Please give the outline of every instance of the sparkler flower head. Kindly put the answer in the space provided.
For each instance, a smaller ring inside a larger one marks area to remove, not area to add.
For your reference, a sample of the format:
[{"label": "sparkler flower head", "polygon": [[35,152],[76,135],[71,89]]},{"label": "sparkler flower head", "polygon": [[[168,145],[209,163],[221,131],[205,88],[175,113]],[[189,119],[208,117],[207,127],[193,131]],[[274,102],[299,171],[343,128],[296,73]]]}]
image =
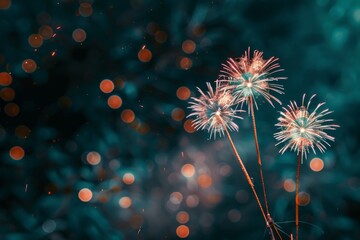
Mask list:
[{"label": "sparkler flower head", "polygon": [[210,137],[216,138],[217,133],[221,136],[224,135],[225,127],[232,131],[238,131],[238,126],[233,120],[237,118],[242,119],[241,117],[236,114],[240,113],[243,110],[236,110],[231,107],[234,103],[234,98],[228,91],[223,91],[220,86],[220,82],[216,80],[216,87],[214,91],[210,83],[207,83],[208,92],[204,93],[199,87],[198,90],[201,95],[200,98],[192,97],[193,102],[190,102],[189,108],[192,109],[192,113],[188,115],[188,117],[195,116],[196,118],[193,123],[193,125],[196,130],[200,130],[207,129],[210,134]]},{"label": "sparkler flower head", "polygon": [[283,94],[283,85],[272,83],[276,81],[286,79],[285,77],[272,77],[271,75],[282,70],[277,62],[278,58],[272,57],[266,60],[263,57],[263,53],[255,49],[252,59],[250,55],[250,47],[241,58],[229,58],[227,62],[223,66],[222,73],[220,76],[221,81],[225,83],[225,89],[231,91],[233,95],[238,103],[242,102],[247,104],[250,112],[249,102],[251,97],[254,101],[255,107],[258,108],[255,98],[262,97],[274,107],[272,102],[273,100],[281,104],[280,100],[272,95],[270,91],[277,92],[275,93]]},{"label": "sparkler flower head", "polygon": [[327,134],[324,130],[334,130],[339,126],[334,124],[330,124],[334,119],[324,119],[324,117],[332,112],[327,109],[320,111],[319,110],[325,103],[318,104],[314,110],[310,114],[309,110],[310,104],[315,95],[310,98],[306,106],[304,103],[306,95],[304,93],[302,101],[302,105],[299,107],[295,101],[291,102],[288,108],[283,107],[284,112],[280,112],[279,122],[274,126],[278,126],[280,131],[274,134],[275,138],[279,141],[277,144],[285,143],[285,145],[281,148],[280,153],[284,153],[288,149],[295,151],[298,155],[300,153],[306,157],[310,147],[316,155],[315,147],[319,149],[320,152],[324,152],[327,146],[331,146],[327,141],[334,141],[335,138]]}]

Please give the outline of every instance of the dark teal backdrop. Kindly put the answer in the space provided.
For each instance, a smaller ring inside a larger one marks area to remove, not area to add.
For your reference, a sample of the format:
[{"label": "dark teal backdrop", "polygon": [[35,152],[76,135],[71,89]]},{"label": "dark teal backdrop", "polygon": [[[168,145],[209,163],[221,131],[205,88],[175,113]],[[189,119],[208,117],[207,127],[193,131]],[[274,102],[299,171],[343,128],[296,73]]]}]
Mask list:
[{"label": "dark teal backdrop", "polygon": [[[341,240],[360,239],[360,165],[359,160],[360,58],[360,2],[356,0],[274,0],[270,1],[244,0],[183,1],[167,0],[83,0],[52,0],[46,1],[2,0],[0,12],[0,72],[11,72],[12,84],[0,87],[14,90],[15,97],[11,100],[2,93],[0,117],[0,239],[12,240],[27,239],[177,239],[176,230],[180,224],[186,225],[190,232],[188,239],[268,239],[260,213],[226,139],[209,140],[206,132],[187,133],[184,129],[183,111],[189,115],[188,101],[180,100],[176,94],[179,87],[184,86],[190,89],[192,96],[197,94],[196,85],[204,89],[207,81],[214,82],[226,58],[241,56],[248,47],[264,51],[265,58],[276,56],[288,79],[284,81],[285,95],[278,96],[285,105],[291,100],[300,101],[303,94],[318,94],[314,103],[326,102],[326,106],[335,112],[330,115],[341,127],[332,133],[337,141],[323,154],[316,155],[324,161],[324,169],[319,172],[312,171],[308,164],[315,156],[311,153],[302,166],[300,190],[309,194],[310,202],[300,208],[300,239],[334,239]],[[261,103],[257,114],[258,130],[270,207],[274,219],[286,233],[294,232],[294,193],[285,191],[283,181],[295,179],[296,157],[294,153],[279,154],[273,135],[281,106],[273,108],[266,103]],[[238,122],[240,129],[239,133],[233,133],[234,140],[259,190],[260,185],[249,117],[243,113],[244,120]],[[36,50],[28,44],[28,37],[44,25],[49,25],[54,33]],[[103,79],[110,79],[116,84],[113,93],[103,93],[98,86]],[[20,146],[25,152],[22,160],[13,160],[8,153],[13,146]],[[34,59],[38,68],[32,73],[26,73],[21,65],[25,59]],[[117,95],[123,100],[119,109],[111,109],[107,103],[109,95]],[[102,159],[98,165],[90,165],[86,155],[92,151],[98,152]],[[86,39],[81,43],[74,41],[73,32],[77,27],[86,31]],[[80,201],[78,194],[82,188],[88,188],[93,194],[89,202]],[[183,52],[182,45],[185,40],[192,40],[197,48],[191,53]],[[194,175],[185,178],[181,170],[187,162],[195,167]],[[123,114],[126,108],[134,112],[135,120],[130,124],[123,122],[130,117]],[[151,50],[151,59],[144,50],[140,58],[151,61],[141,63],[137,54],[142,48]],[[127,185],[126,172],[136,180]],[[17,115],[15,106],[8,103],[14,103],[20,108]]]}]

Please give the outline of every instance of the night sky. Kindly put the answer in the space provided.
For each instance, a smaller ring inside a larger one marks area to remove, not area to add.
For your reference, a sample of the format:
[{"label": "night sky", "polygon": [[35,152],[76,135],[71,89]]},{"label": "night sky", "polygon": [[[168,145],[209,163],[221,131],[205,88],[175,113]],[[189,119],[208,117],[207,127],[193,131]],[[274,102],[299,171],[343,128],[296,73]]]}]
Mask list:
[{"label": "night sky", "polygon": [[[224,63],[230,58],[241,57],[247,49],[263,51],[264,60],[275,56],[283,71],[275,75],[288,78],[281,81],[285,94],[275,94],[286,108],[290,101],[301,103],[303,94],[309,97],[316,93],[311,108],[322,102],[332,112],[328,117],[341,127],[327,133],[336,138],[324,153],[309,153],[301,166],[300,191],[300,221],[299,240],[322,239],[353,240],[360,239],[360,128],[358,122],[360,115],[360,0],[215,0],[211,1],[191,0],[0,0],[0,240],[43,239],[59,240],[68,239],[221,239],[271,239],[253,195],[226,137],[211,138],[207,131],[195,131],[193,124],[194,117],[189,117],[191,97],[199,97],[198,87],[205,92],[208,81],[214,87]],[[295,230],[295,180],[297,161],[296,152],[287,151],[282,155],[274,135],[282,106],[274,101],[274,108],[266,100],[259,98],[255,113],[266,188],[271,215],[286,240]],[[230,132],[235,145],[245,164],[257,191],[261,191],[251,118],[246,111],[236,121],[240,131]]]}]

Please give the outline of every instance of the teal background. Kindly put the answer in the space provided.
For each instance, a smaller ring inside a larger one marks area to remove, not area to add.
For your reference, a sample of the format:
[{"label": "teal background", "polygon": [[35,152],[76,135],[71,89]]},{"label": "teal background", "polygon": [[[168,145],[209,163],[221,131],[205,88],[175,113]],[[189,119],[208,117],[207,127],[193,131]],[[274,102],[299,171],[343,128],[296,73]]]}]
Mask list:
[{"label": "teal background", "polygon": [[[266,59],[276,55],[287,79],[283,82],[286,94],[278,97],[286,105],[291,99],[300,102],[303,94],[317,94],[314,103],[326,102],[325,106],[334,111],[331,116],[341,127],[331,134],[337,139],[326,152],[316,155],[325,161],[325,167],[321,172],[315,173],[308,167],[313,154],[302,164],[301,190],[310,194],[311,200],[307,206],[301,207],[300,239],[336,239],[341,240],[360,239],[360,183],[359,142],[360,130],[358,122],[360,105],[359,69],[360,2],[356,0],[278,0],[268,1],[250,0],[178,1],[172,0],[92,1],[94,12],[88,19],[77,15],[79,0],[39,1],[13,0],[10,9],[0,11],[0,71],[10,71],[14,80],[11,86],[16,92],[15,102],[21,107],[18,117],[8,117],[3,110],[6,103],[0,99],[0,146],[1,150],[0,171],[0,239],[176,239],[176,212],[185,211],[190,215],[188,239],[268,239],[262,219],[239,167],[225,138],[209,140],[206,132],[186,133],[183,127],[184,120],[177,122],[171,118],[172,109],[179,107],[189,114],[187,101],[181,101],[176,96],[176,90],[181,86],[187,86],[192,92],[192,96],[197,96],[196,85],[205,90],[206,82],[215,81],[226,58],[240,56],[249,47],[263,51]],[[296,157],[294,153],[279,154],[273,135],[281,107],[277,104],[275,109],[263,102],[256,114],[270,208],[274,219],[286,233],[294,232],[294,193],[287,193],[282,187],[284,179],[295,179]],[[255,184],[260,191],[250,119],[245,113],[244,120],[239,122],[240,132],[232,134],[236,145],[254,179]],[[111,110],[106,104],[109,94],[100,93],[99,84],[103,78],[122,79],[125,85],[114,90],[124,101],[119,110]],[[208,189],[197,188],[193,181],[181,176],[181,168],[186,162],[196,165],[197,173],[206,172],[212,177],[213,185]],[[53,27],[60,26],[56,37],[46,41],[35,53],[26,40],[44,23]],[[134,125],[122,123],[120,116],[125,107],[135,111],[137,121],[148,126],[150,130],[145,134],[139,133]],[[166,43],[158,43],[146,27],[152,22],[168,35]],[[28,57],[34,59],[39,66],[36,72],[27,75],[21,68],[21,62]],[[9,149],[15,145],[23,146],[26,156],[20,161],[10,160]],[[83,186],[93,190],[94,198],[88,203],[81,202],[76,195]],[[101,165],[91,166],[85,161],[88,151],[98,151],[102,157]],[[145,45],[152,53],[152,60],[146,64],[137,59],[138,51]],[[83,28],[88,34],[83,44],[76,43],[71,36],[75,28]],[[15,127],[26,124],[31,130],[29,137],[23,140],[14,134]],[[181,50],[182,41],[192,39],[197,47],[194,53],[186,54]],[[118,202],[123,195],[133,198],[133,205],[128,209],[120,208]],[[185,56],[192,58],[193,66],[187,70],[179,68],[179,59]],[[129,186],[120,181],[125,172],[132,172],[137,180]],[[179,204],[173,204],[169,199],[172,192],[181,192],[185,199]],[[192,209],[184,201],[189,195],[198,196],[199,204]],[[69,108],[58,103],[65,95],[72,101]],[[195,35],[193,29],[200,26],[204,34]],[[237,221],[231,221],[231,212],[241,216]],[[222,168],[232,170],[224,175],[218,170]],[[106,202],[101,202],[98,196],[105,196]],[[56,49],[56,57],[49,56]]]}]

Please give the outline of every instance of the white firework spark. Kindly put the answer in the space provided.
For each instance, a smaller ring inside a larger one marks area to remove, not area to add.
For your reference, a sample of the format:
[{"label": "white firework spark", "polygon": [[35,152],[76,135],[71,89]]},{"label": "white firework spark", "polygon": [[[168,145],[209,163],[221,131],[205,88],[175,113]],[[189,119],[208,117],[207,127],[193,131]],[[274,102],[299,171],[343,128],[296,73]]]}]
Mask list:
[{"label": "white firework spark", "polygon": [[202,130],[207,129],[210,134],[210,139],[213,135],[214,139],[218,133],[220,136],[224,135],[224,126],[228,129],[232,131],[238,131],[238,127],[236,123],[234,123],[234,118],[243,119],[237,114],[243,111],[241,110],[236,110],[231,107],[234,103],[234,99],[231,94],[221,89],[219,81],[216,81],[216,87],[214,91],[210,83],[207,82],[208,91],[205,93],[199,88],[197,88],[201,96],[198,98],[192,97],[193,102],[191,102],[189,107],[193,112],[187,117],[195,116],[196,118],[193,123],[194,128],[197,130]]},{"label": "white firework spark", "polygon": [[278,58],[272,57],[267,60],[263,60],[263,52],[255,50],[252,59],[250,55],[250,47],[241,58],[229,58],[225,65],[223,64],[222,74],[219,76],[221,81],[225,83],[224,90],[230,90],[238,103],[242,102],[247,104],[250,113],[250,98],[253,98],[255,106],[257,110],[258,108],[255,98],[262,97],[274,107],[273,100],[281,104],[281,101],[269,92],[272,91],[283,95],[283,85],[272,83],[277,81],[286,79],[286,77],[271,77],[272,74],[283,70],[277,62]]},{"label": "white firework spark", "polygon": [[280,153],[284,153],[288,149],[297,152],[297,154],[301,153],[306,158],[310,148],[313,150],[314,154],[316,154],[315,147],[319,149],[320,152],[324,152],[329,145],[328,141],[334,141],[335,138],[327,134],[324,130],[334,130],[340,126],[333,124],[328,124],[334,120],[332,119],[322,119],[333,111],[326,110],[319,111],[320,107],[324,105],[324,102],[317,105],[315,109],[310,114],[309,109],[311,101],[316,95],[313,95],[309,100],[306,107],[304,103],[306,94],[303,94],[302,105],[299,107],[295,101],[291,102],[288,108],[283,107],[284,112],[280,112],[281,116],[278,123],[274,125],[279,127],[280,131],[274,134],[275,138],[279,141],[276,145],[284,143],[286,144],[281,148]]}]

